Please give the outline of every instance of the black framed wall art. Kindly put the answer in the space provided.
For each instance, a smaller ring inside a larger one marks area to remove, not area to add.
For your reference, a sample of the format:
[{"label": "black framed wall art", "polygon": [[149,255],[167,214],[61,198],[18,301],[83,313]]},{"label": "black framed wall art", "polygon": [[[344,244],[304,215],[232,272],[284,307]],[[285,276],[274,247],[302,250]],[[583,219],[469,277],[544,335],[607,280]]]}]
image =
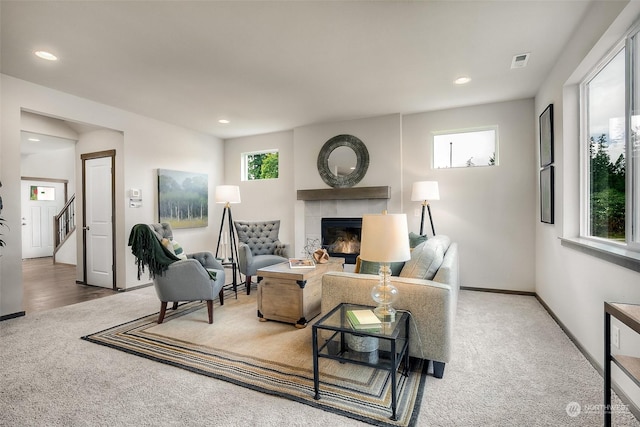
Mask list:
[{"label": "black framed wall art", "polygon": [[549,104],[547,107],[539,117],[540,141],[540,167],[544,167],[550,165],[554,160],[553,122],[553,104]]},{"label": "black framed wall art", "polygon": [[554,223],[554,166],[550,165],[540,170],[540,222],[552,224]]}]

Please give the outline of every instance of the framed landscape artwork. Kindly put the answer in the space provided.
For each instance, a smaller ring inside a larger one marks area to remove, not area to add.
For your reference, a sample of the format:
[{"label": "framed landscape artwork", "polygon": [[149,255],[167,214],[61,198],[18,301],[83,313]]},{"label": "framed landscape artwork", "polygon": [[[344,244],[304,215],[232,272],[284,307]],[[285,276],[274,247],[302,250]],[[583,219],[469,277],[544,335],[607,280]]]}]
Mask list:
[{"label": "framed landscape artwork", "polygon": [[158,196],[159,222],[168,222],[172,228],[189,228],[206,227],[208,223],[208,175],[200,173],[158,169]]},{"label": "framed landscape artwork", "polygon": [[553,104],[549,104],[548,106],[539,117],[540,139],[540,167],[544,167],[554,162],[553,125]]},{"label": "framed landscape artwork", "polygon": [[540,171],[540,206],[541,222],[552,224],[554,223],[554,166],[551,165],[544,168]]}]

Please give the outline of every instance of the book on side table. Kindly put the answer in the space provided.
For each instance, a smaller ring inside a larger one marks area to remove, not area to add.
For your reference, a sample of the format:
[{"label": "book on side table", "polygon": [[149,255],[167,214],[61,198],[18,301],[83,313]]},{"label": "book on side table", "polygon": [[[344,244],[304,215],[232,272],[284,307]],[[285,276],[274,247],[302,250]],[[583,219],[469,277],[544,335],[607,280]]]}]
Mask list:
[{"label": "book on side table", "polygon": [[381,322],[379,318],[374,314],[372,310],[366,309],[360,310],[350,310],[346,311],[346,316],[354,330],[379,330],[381,327]]}]

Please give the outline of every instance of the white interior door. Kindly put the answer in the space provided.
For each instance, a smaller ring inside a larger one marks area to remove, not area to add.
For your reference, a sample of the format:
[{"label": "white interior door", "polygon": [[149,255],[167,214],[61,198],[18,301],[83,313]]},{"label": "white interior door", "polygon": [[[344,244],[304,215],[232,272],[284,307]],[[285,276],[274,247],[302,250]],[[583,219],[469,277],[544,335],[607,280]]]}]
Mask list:
[{"label": "white interior door", "polygon": [[53,219],[64,206],[64,184],[59,182],[32,181],[22,180],[21,184],[22,240],[22,258],[53,257],[54,243],[54,234]]},{"label": "white interior door", "polygon": [[102,157],[93,159],[88,159],[84,162],[85,176],[84,188],[85,202],[85,213],[84,224],[85,240],[86,284],[109,288],[113,288],[113,270],[112,193],[112,157]]}]

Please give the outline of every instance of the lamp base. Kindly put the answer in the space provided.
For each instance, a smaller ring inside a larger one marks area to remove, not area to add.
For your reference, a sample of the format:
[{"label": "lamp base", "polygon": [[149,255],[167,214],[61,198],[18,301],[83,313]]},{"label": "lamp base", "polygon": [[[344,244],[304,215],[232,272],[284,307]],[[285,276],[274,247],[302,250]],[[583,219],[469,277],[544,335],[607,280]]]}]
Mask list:
[{"label": "lamp base", "polygon": [[373,310],[375,315],[384,323],[393,322],[395,321],[396,310],[391,305],[397,298],[398,294],[398,290],[390,281],[391,272],[389,263],[384,262],[380,264],[379,277],[380,275],[380,282],[372,288],[371,293],[372,299],[377,303],[377,307]]},{"label": "lamp base", "polygon": [[396,310],[389,305],[380,305],[373,310],[374,314],[384,323],[388,323],[395,322],[396,314]]}]

